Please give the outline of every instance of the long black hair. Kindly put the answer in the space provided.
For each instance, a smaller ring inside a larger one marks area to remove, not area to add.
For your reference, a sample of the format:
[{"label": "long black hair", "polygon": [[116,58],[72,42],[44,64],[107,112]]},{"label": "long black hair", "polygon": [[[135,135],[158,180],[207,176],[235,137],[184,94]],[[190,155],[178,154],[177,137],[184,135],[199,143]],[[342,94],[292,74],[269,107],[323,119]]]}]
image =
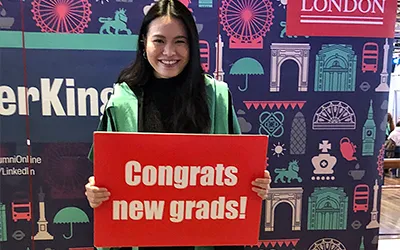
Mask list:
[{"label": "long black hair", "polygon": [[201,66],[199,46],[199,38],[195,22],[190,12],[187,7],[177,0],[158,0],[149,10],[143,20],[140,30],[137,49],[136,60],[128,67],[121,72],[118,78],[118,83],[126,82],[133,90],[135,87],[145,85],[151,78],[153,72],[153,68],[143,55],[145,51],[145,46],[144,42],[148,32],[149,25],[154,19],[165,16],[172,17],[181,20],[185,27],[188,37],[190,54],[189,55],[189,61],[182,73],[184,81],[178,91],[174,107],[174,111],[171,118],[172,124],[172,130],[177,133],[207,133],[210,126],[210,118],[205,87],[204,72]]}]

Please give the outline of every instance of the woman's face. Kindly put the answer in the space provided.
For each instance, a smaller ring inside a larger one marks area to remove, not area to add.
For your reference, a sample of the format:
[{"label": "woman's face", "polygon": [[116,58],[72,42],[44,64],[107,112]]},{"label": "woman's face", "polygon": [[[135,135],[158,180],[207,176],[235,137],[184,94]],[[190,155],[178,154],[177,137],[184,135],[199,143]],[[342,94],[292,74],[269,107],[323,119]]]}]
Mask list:
[{"label": "woman's face", "polygon": [[183,71],[189,60],[189,43],[184,24],[179,20],[168,16],[164,16],[155,19],[150,23],[146,39],[145,46],[146,55],[149,62],[154,69],[154,73],[157,78],[169,78],[177,76]]}]

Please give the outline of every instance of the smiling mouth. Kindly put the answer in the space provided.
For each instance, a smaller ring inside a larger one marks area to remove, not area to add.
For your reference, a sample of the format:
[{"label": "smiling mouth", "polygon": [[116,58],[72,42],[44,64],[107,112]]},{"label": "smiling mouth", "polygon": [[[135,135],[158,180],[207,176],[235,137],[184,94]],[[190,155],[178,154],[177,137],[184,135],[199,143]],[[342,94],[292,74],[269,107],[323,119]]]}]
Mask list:
[{"label": "smiling mouth", "polygon": [[172,66],[176,65],[179,61],[180,60],[159,60],[161,63],[167,66]]}]

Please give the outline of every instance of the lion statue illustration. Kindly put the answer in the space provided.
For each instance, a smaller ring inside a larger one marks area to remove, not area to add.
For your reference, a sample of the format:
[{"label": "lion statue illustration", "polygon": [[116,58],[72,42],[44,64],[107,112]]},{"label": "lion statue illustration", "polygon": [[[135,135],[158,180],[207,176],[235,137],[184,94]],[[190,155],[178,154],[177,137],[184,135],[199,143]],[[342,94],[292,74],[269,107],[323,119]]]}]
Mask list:
[{"label": "lion statue illustration", "polygon": [[[290,162],[289,162],[287,170],[286,168],[278,168],[273,171],[278,174],[277,175],[275,178],[274,182],[276,183],[279,181],[278,180],[283,183],[291,183],[292,180],[296,180],[300,183],[302,182],[302,178],[297,174],[299,174],[299,170],[298,161],[294,160]],[[285,181],[285,179],[286,177],[287,181]]]}]

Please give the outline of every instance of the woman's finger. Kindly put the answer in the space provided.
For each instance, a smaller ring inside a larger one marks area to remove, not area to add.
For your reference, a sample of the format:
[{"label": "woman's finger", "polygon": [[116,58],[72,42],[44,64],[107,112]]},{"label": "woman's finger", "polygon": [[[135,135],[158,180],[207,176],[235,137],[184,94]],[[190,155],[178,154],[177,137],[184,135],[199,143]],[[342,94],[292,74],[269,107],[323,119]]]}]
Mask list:
[{"label": "woman's finger", "polygon": [[89,196],[88,198],[89,202],[96,203],[101,203],[109,199],[108,197],[99,198],[95,197],[91,197]]},{"label": "woman's finger", "polygon": [[94,176],[90,176],[92,177],[89,177],[88,182],[93,185],[95,185],[95,181]]},{"label": "woman's finger", "polygon": [[256,192],[260,195],[264,197],[265,196],[267,195],[267,190],[259,188],[253,187],[252,190]]},{"label": "woman's finger", "polygon": [[257,179],[251,183],[254,185],[264,185],[262,186],[266,188],[271,183],[272,182],[268,179]]},{"label": "woman's finger", "polygon": [[264,179],[258,178],[253,182],[255,183],[266,184],[270,184],[271,180],[269,179]]},{"label": "woman's finger", "polygon": [[264,189],[267,189],[269,186],[269,184],[264,183],[260,183],[254,182],[253,185],[254,186]]},{"label": "woman's finger", "polygon": [[87,192],[87,196],[90,197],[98,199],[107,198],[110,196],[109,192],[91,192],[90,190],[88,191]]},{"label": "woman's finger", "polygon": [[97,193],[102,193],[107,192],[109,191],[105,188],[101,188],[91,185],[93,184],[87,183],[85,186],[86,191],[88,192]]}]

